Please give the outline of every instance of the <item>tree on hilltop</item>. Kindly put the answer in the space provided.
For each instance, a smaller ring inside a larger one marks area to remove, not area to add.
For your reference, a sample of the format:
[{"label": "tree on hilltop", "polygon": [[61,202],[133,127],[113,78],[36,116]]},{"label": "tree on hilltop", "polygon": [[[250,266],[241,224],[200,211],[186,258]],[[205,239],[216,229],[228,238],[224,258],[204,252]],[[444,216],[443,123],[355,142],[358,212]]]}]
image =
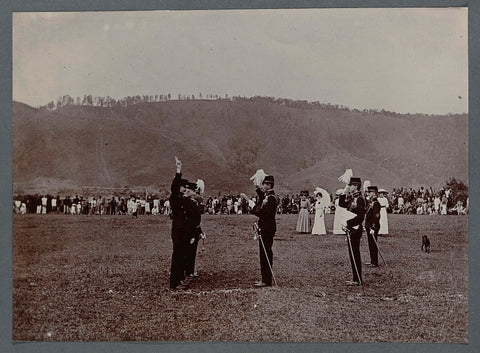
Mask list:
[{"label": "tree on hilltop", "polygon": [[452,207],[459,201],[461,201],[464,206],[468,197],[468,186],[461,181],[458,181],[454,178],[450,178],[446,183],[445,189],[450,189],[451,193],[449,199],[449,203],[448,207]]}]

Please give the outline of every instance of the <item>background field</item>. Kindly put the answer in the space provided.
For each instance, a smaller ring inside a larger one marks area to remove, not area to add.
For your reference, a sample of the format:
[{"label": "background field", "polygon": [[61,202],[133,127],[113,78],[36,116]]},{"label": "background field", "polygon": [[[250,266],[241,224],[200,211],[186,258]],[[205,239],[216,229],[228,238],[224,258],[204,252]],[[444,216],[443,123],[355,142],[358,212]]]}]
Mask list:
[{"label": "background field", "polygon": [[[345,236],[338,235],[316,236],[295,233],[296,215],[278,215],[278,231],[274,243],[274,270],[279,287],[254,289],[252,283],[260,278],[258,247],[250,231],[254,216],[204,216],[202,222],[207,235],[203,250],[200,242],[197,259],[197,269],[201,275],[187,291],[172,292],[167,288],[171,251],[170,220],[163,216],[144,216],[137,219],[125,216],[14,215],[13,250],[13,340],[91,341],[258,341],[323,342],[468,342],[468,216],[418,216],[390,215],[390,236],[379,238],[380,247],[388,265],[373,269],[363,267],[365,287],[346,287],[343,281],[351,279]],[[420,251],[422,234],[428,235],[432,242],[432,252],[428,254]],[[365,234],[361,242],[362,261],[369,261]],[[333,215],[326,215],[327,229],[333,229]]]}]

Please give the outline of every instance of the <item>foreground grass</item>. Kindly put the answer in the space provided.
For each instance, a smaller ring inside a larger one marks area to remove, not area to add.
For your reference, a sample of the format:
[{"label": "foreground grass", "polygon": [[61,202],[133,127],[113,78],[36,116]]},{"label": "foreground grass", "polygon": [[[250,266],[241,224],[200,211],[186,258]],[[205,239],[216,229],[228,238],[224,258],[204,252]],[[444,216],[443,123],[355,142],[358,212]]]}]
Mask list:
[{"label": "foreground grass", "polygon": [[[282,215],[277,218],[278,230],[274,243],[274,270],[279,287],[254,289],[251,284],[260,277],[257,245],[250,230],[254,216],[204,216],[202,222],[207,235],[203,250],[200,242],[197,259],[197,269],[201,275],[187,291],[173,292],[168,289],[168,277],[171,253],[170,220],[165,217],[142,216],[137,219],[126,216],[103,216],[28,215],[14,218],[13,299],[13,340],[96,341],[249,341],[338,342],[468,342],[468,218],[459,216],[416,216],[390,215],[390,236],[379,238],[380,248],[387,262],[374,269],[363,267],[365,285],[361,287],[346,287],[343,281],[351,279],[345,236],[338,235],[316,236],[295,233],[296,215]],[[428,235],[432,243],[432,253],[420,251],[422,234]],[[367,241],[364,234],[361,245],[362,261],[369,261]],[[327,215],[327,229],[333,229],[333,216]]]}]

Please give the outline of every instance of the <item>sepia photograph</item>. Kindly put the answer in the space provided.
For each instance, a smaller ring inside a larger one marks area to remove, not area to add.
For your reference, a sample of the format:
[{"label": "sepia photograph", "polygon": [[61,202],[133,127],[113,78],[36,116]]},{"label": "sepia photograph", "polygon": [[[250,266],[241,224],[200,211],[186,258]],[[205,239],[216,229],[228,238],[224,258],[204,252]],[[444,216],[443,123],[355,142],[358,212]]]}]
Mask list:
[{"label": "sepia photograph", "polygon": [[12,12],[12,167],[13,189],[12,338],[14,342],[175,342],[370,343],[430,343],[469,344],[469,9],[465,7],[378,8],[353,8],[24,12]]}]

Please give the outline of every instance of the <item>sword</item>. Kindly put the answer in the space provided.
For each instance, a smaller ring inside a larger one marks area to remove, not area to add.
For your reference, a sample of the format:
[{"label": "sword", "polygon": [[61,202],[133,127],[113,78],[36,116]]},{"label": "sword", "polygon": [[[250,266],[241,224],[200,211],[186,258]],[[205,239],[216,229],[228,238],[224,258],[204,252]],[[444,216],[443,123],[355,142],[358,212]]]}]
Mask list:
[{"label": "sword", "polygon": [[260,234],[260,229],[257,224],[258,223],[254,223],[253,225],[254,235],[254,240],[257,240],[257,238]]},{"label": "sword", "polygon": [[379,254],[383,261],[385,265],[386,267],[387,265],[387,264],[379,248],[377,240],[375,238],[374,234],[369,234],[373,239],[375,243]]},{"label": "sword", "polygon": [[278,285],[275,278],[267,253],[264,243],[262,239],[261,232],[261,230],[256,223],[253,224],[254,234],[254,240],[256,240],[258,236],[262,245],[267,262],[269,266],[269,268],[272,274],[272,277],[274,281],[276,287],[278,287]]},{"label": "sword", "polygon": [[350,230],[346,227],[343,227],[343,229],[346,233],[349,249],[354,265],[359,282],[363,287],[363,282],[360,277],[357,265],[354,254],[353,253],[353,248],[351,244],[350,234]]}]

